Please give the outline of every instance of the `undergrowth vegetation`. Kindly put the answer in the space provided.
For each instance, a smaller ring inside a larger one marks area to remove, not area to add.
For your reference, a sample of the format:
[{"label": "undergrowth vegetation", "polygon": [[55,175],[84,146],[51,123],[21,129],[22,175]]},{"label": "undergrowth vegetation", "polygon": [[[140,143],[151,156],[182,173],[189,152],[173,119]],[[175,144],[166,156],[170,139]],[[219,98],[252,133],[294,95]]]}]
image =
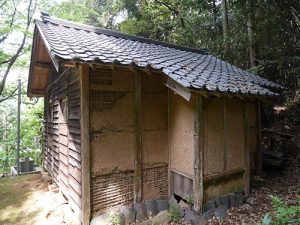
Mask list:
[{"label": "undergrowth vegetation", "polygon": [[296,205],[288,205],[281,199],[279,197],[270,195],[269,197],[270,197],[272,203],[272,207],[273,211],[266,214],[265,215],[259,225],[296,225],[300,224],[300,196],[298,197],[298,201]]}]

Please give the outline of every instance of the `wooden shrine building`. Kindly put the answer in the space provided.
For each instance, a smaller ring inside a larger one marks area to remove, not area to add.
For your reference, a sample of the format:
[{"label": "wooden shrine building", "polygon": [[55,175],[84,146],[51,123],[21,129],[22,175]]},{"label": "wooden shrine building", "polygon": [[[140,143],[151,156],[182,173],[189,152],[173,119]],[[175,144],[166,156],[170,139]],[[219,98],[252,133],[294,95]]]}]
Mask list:
[{"label": "wooden shrine building", "polygon": [[28,87],[28,97],[44,97],[44,124],[43,157],[44,167],[53,178],[68,201],[71,207],[83,224],[88,224],[93,213],[118,205],[124,205],[145,200],[168,196],[175,194],[183,198],[192,197],[195,209],[200,210],[204,202],[227,193],[243,190],[246,195],[249,190],[250,172],[260,168],[260,105],[262,100],[274,97],[280,86],[236,67],[201,50],[178,46],[104,29],[52,18],[47,13],[42,13],[41,21],[36,19],[33,42]]}]

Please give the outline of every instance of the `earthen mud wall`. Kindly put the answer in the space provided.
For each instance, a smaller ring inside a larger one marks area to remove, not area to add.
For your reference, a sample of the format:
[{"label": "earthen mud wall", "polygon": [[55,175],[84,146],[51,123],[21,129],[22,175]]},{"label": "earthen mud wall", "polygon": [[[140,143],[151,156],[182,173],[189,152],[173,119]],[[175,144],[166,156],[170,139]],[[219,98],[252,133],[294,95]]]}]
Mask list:
[{"label": "earthen mud wall", "polygon": [[[134,72],[97,69],[90,73],[90,113],[91,153],[92,185],[92,211],[104,211],[106,208],[118,205],[125,205],[133,202],[133,181],[134,159],[134,126],[133,122],[134,102]],[[148,199],[160,197],[166,195],[168,186],[167,182],[168,154],[167,91],[160,76],[153,75],[142,74],[142,135],[143,189],[142,191],[144,199]]]},{"label": "earthen mud wall", "polygon": [[204,189],[204,201],[209,200],[227,193],[243,190],[244,153],[244,117],[243,110],[244,104],[242,100],[235,98],[222,98],[212,97],[204,99],[203,108],[204,106]]},{"label": "earthen mud wall", "polygon": [[172,91],[170,91],[169,98],[169,127],[170,155],[170,168],[171,170],[179,172],[188,176],[193,176],[193,164],[194,160],[193,156],[194,132],[195,108],[195,101],[193,97],[190,101],[187,101],[180,96],[176,94]]}]

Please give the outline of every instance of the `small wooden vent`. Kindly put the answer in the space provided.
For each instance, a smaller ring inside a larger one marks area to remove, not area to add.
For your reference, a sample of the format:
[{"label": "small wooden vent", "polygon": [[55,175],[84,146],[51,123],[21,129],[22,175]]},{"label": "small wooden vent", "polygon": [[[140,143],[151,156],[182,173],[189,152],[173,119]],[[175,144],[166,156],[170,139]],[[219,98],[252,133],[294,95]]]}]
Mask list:
[{"label": "small wooden vent", "polygon": [[173,189],[173,193],[185,199],[193,195],[193,180],[191,177],[187,177],[186,175],[179,173],[176,171],[172,171],[172,175],[173,185],[172,183]]},{"label": "small wooden vent", "polygon": [[92,69],[90,72],[90,82],[91,84],[108,85],[112,85],[112,70],[100,69]]}]

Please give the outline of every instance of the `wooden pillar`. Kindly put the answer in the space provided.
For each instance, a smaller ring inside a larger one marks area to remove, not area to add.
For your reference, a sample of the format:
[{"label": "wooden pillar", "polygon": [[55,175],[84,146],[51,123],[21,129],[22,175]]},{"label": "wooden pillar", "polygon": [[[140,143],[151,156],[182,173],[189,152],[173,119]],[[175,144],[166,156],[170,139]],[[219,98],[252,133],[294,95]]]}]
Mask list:
[{"label": "wooden pillar", "polygon": [[83,225],[89,225],[90,221],[91,211],[90,188],[90,151],[89,128],[89,66],[85,64],[81,64],[79,67],[80,89],[80,114],[81,136],[81,149],[82,153],[81,157],[82,157],[81,161],[82,183],[82,220]]},{"label": "wooden pillar", "polygon": [[259,100],[258,99],[256,109],[256,113],[257,131],[257,157],[256,170],[257,174],[261,174],[262,172],[262,154],[261,131],[261,101]]},{"label": "wooden pillar", "polygon": [[170,146],[171,140],[171,128],[170,124],[171,124],[170,118],[171,102],[171,94],[172,94],[170,89],[169,88],[167,89],[168,95],[168,195],[170,196],[174,194],[174,179],[173,174],[171,170],[171,144]]},{"label": "wooden pillar", "polygon": [[223,130],[224,146],[223,152],[224,164],[223,171],[226,172],[227,170],[227,154],[228,156],[227,149],[228,144],[227,127],[227,111],[226,98],[224,95],[223,100]]},{"label": "wooden pillar", "polygon": [[141,90],[141,75],[139,72],[135,72],[134,77],[134,203],[138,203],[142,201],[142,123]]},{"label": "wooden pillar", "polygon": [[204,146],[203,133],[204,129],[203,124],[203,102],[202,98],[203,97],[198,94],[196,94],[195,126],[194,143],[194,168],[193,185],[194,209],[198,211],[201,211],[203,203],[203,154]]},{"label": "wooden pillar", "polygon": [[250,182],[250,161],[249,142],[249,110],[248,103],[245,99],[244,102],[244,107],[243,112],[244,116],[244,160],[245,164],[244,181],[244,189],[245,195],[247,195],[249,194]]}]

